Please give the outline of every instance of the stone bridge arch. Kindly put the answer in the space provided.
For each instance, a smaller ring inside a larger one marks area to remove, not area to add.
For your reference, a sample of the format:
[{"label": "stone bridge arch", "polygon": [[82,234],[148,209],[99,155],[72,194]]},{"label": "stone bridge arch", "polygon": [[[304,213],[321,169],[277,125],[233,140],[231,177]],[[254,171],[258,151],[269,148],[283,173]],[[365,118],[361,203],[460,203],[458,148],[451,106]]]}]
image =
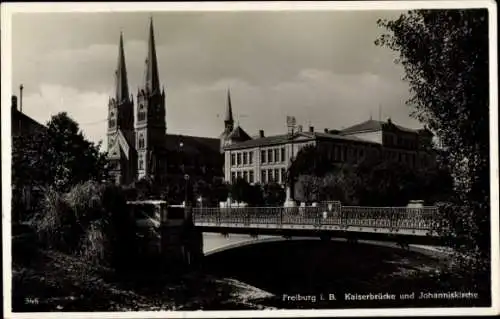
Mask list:
[{"label": "stone bridge arch", "polygon": [[[321,241],[322,239],[315,237],[309,237],[293,236],[285,238],[285,237],[277,235],[261,235],[257,236],[236,234],[203,233],[203,252],[205,256],[209,256],[230,250],[252,245],[269,243],[274,242],[301,241]],[[439,255],[444,256],[450,254],[451,251],[447,248],[429,245],[416,245],[412,244],[405,246],[403,246],[397,243],[388,241],[366,240],[357,240],[356,243],[364,245],[371,245],[409,251],[431,256]],[[350,242],[344,238],[333,237],[328,240],[348,243]]]}]

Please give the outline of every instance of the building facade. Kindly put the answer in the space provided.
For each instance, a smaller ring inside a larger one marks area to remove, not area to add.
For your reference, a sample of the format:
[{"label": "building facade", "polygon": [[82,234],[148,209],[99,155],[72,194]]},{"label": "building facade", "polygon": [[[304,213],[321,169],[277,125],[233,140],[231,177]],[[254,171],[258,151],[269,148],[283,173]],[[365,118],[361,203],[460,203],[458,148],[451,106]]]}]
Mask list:
[{"label": "building facade", "polygon": [[286,172],[292,161],[303,147],[310,145],[325,149],[333,162],[356,164],[367,158],[382,158],[388,161],[403,162],[414,168],[432,166],[435,162],[435,157],[431,147],[432,134],[428,129],[414,130],[395,125],[390,119],[386,122],[376,121],[370,120],[339,131],[326,129],[320,132],[311,127],[306,132],[299,126],[296,132],[265,137],[262,130],[257,138],[249,138],[244,141],[228,140],[224,146],[225,167],[224,165],[225,178],[226,182],[233,182],[238,178],[242,178],[252,184],[257,183],[264,184],[273,182],[285,185]]},{"label": "building facade", "polygon": [[139,179],[147,177],[160,184],[166,184],[168,180],[184,179],[187,174],[192,179],[203,179],[222,178],[223,157],[220,150],[220,139],[191,136],[167,134],[166,105],[166,96],[164,87],[160,85],[153,24],[151,19],[149,29],[148,50],[143,81],[136,94],[136,104],[129,91],[122,33],[120,37],[117,68],[115,74],[115,91],[108,104],[108,123],[107,128],[108,150],[108,157],[110,161],[111,173],[116,183],[123,184],[128,184]]}]

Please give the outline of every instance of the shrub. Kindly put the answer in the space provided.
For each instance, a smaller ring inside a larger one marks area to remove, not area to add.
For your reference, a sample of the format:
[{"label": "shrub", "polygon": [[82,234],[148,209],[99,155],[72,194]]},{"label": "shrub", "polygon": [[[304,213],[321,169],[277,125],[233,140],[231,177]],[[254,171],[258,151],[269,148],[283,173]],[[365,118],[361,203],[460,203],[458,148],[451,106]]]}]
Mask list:
[{"label": "shrub", "polygon": [[55,248],[67,252],[69,252],[75,243],[68,234],[68,225],[71,225],[72,215],[71,209],[61,194],[52,188],[47,189],[42,205],[44,209],[36,216],[34,224],[37,233],[41,243],[48,248]]},{"label": "shrub", "polygon": [[53,189],[49,189],[46,193],[43,204],[44,208],[35,221],[35,227],[39,235],[40,240],[46,247],[56,249],[63,252],[81,256],[91,265],[111,265],[117,267],[124,264],[125,258],[130,258],[135,244],[134,236],[135,232],[135,224],[127,212],[126,201],[126,195],[122,188],[114,185],[102,185],[92,181],[75,185],[67,194],[61,194]]},{"label": "shrub", "polygon": [[107,265],[108,261],[106,255],[109,251],[109,239],[106,233],[106,225],[104,220],[98,220],[90,223],[89,227],[86,231],[81,241],[80,248],[80,254],[84,259],[92,264],[103,265]]}]

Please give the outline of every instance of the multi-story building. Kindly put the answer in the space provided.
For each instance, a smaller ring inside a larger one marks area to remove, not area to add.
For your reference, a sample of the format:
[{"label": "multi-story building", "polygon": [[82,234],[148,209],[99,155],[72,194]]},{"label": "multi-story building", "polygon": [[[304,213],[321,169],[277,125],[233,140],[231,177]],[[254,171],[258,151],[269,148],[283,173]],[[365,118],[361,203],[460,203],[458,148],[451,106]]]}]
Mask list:
[{"label": "multi-story building", "polygon": [[382,156],[384,160],[404,162],[413,167],[422,167],[434,164],[434,156],[430,147],[433,134],[428,129],[415,130],[402,127],[394,124],[390,119],[386,122],[369,120],[340,131],[326,129],[321,132],[315,131],[312,126],[306,131],[302,131],[300,125],[296,132],[266,137],[261,129],[258,137],[252,138],[239,126],[239,136],[246,136],[242,139],[231,139],[231,135],[224,141],[225,173],[225,181],[232,182],[241,177],[250,183],[259,183],[263,184],[274,182],[281,184],[285,183],[286,172],[292,161],[301,149],[308,145],[313,145],[326,150],[333,162],[356,164],[369,157],[374,158]]},{"label": "multi-story building", "polygon": [[108,154],[111,166],[111,173],[117,183],[126,184],[144,177],[149,177],[161,184],[166,184],[167,180],[183,180],[187,174],[192,180],[199,179],[211,179],[215,177],[222,177],[223,157],[220,151],[220,139],[214,138],[167,134],[165,96],[165,89],[161,87],[156,53],[153,23],[151,19],[149,31],[148,54],[145,65],[145,75],[143,83],[137,93],[136,104],[134,108],[133,96],[129,94],[127,74],[123,44],[123,36],[120,34],[118,65],[115,74],[116,85],[114,96],[109,99],[108,110]]}]

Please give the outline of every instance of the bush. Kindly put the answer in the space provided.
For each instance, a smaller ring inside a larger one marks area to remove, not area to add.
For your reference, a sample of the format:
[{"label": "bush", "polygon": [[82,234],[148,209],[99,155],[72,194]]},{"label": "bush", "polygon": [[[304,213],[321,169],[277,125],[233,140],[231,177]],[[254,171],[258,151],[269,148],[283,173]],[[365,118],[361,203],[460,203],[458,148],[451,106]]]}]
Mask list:
[{"label": "bush", "polygon": [[127,212],[126,201],[126,195],[122,188],[111,184],[102,185],[92,181],[75,185],[67,194],[61,194],[53,189],[49,189],[45,195],[44,208],[35,221],[35,228],[39,235],[40,240],[46,247],[56,249],[62,252],[80,256],[91,265],[110,265],[117,268],[126,263],[124,259],[133,257],[130,252],[135,248],[135,224]]},{"label": "bush", "polygon": [[66,252],[70,252],[75,245],[75,238],[71,236],[68,225],[73,225],[72,211],[63,196],[52,188],[49,188],[46,193],[42,203],[43,209],[36,217],[34,225],[41,243],[48,248],[54,248]]}]

